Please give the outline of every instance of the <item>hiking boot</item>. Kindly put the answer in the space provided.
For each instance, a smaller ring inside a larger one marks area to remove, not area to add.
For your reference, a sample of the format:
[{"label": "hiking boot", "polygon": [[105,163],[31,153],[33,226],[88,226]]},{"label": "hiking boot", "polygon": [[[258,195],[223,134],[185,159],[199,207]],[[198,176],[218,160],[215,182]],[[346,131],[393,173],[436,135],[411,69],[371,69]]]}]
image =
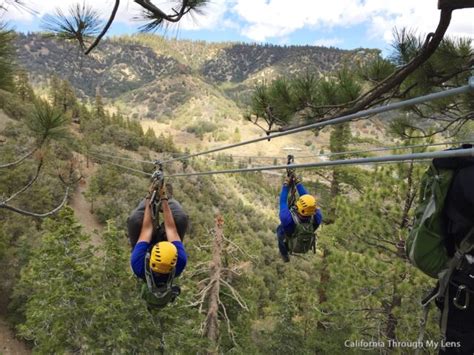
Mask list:
[{"label": "hiking boot", "polygon": [[282,260],[286,263],[290,261],[289,256],[290,255],[286,255],[280,254],[282,258]]}]

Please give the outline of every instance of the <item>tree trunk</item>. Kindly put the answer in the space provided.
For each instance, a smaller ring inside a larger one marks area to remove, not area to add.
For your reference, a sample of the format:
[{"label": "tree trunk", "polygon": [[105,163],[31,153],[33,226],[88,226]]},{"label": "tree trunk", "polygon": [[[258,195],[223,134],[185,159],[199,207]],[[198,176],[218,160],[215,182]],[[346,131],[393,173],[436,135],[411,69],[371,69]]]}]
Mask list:
[{"label": "tree trunk", "polygon": [[[392,298],[390,302],[383,302],[383,307],[385,312],[386,318],[386,322],[384,330],[384,335],[389,342],[392,341],[392,342],[396,341],[396,328],[398,324],[398,320],[393,312],[394,308],[401,306],[402,299],[397,290],[397,284],[398,280],[394,279],[393,288]],[[392,348],[391,346],[388,347]]]},{"label": "tree trunk", "polygon": [[220,283],[222,267],[221,255],[222,251],[223,233],[223,219],[220,215],[216,217],[214,244],[213,245],[212,259],[210,267],[210,284],[212,285],[208,293],[208,309],[205,323],[204,334],[210,341],[212,345],[207,354],[218,354],[219,327],[218,318],[219,303]]},{"label": "tree trunk", "polygon": [[[327,302],[328,298],[327,296],[326,289],[328,287],[330,280],[330,274],[328,268],[328,263],[327,258],[330,252],[326,249],[324,249],[323,252],[322,268],[320,274],[320,281],[317,289],[319,301],[319,305],[321,305],[326,302]],[[322,322],[318,322],[318,325],[317,325],[319,329],[325,329],[325,327]]]},{"label": "tree trunk", "polygon": [[413,201],[414,194],[413,177],[413,171],[414,165],[413,167],[414,162],[411,162],[409,168],[407,180],[407,192],[405,198],[403,213],[400,226],[400,229],[404,229],[408,228],[409,216],[409,212],[411,208]]},{"label": "tree trunk", "polygon": [[[416,188],[413,182],[413,173],[414,167],[413,162],[410,163],[407,179],[407,189],[401,221],[399,226],[400,230],[408,229],[409,225],[409,212],[413,205],[414,200],[416,195]],[[399,239],[396,245],[397,249],[397,253],[400,258],[405,259],[407,258],[405,250],[405,240]]]},{"label": "tree trunk", "polygon": [[329,224],[334,223],[334,222],[336,218],[336,211],[335,200],[338,195],[339,195],[340,191],[340,180],[339,173],[337,170],[333,170],[332,175],[332,177],[330,189],[330,206],[328,212],[327,217],[324,218],[324,223]]}]

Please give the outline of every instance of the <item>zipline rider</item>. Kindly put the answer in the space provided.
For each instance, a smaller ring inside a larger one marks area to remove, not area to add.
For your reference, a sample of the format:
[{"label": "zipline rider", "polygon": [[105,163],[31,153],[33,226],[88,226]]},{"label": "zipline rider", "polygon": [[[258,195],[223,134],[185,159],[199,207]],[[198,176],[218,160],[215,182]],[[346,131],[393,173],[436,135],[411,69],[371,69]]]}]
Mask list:
[{"label": "zipline rider", "polygon": [[187,263],[187,256],[182,242],[178,233],[172,213],[168,203],[168,196],[166,190],[166,186],[162,183],[159,187],[159,197],[163,213],[166,241],[162,241],[152,245],[153,223],[151,204],[154,186],[153,184],[146,198],[145,209],[141,231],[137,242],[132,252],[130,260],[132,270],[136,276],[146,281],[147,285],[142,288],[142,296],[147,302],[149,306],[164,307],[178,296],[180,291],[179,287],[172,285],[173,279],[182,273]]},{"label": "zipline rider", "polygon": [[[310,195],[299,179],[295,176],[294,172],[290,168],[288,175],[283,184],[280,196],[280,210],[279,212],[280,224],[277,228],[277,235],[279,252],[284,262],[290,262],[289,254],[302,254],[307,253],[312,248],[314,253],[316,250],[316,238],[315,231],[322,222],[322,213],[320,208],[318,208],[316,198]],[[292,201],[288,202],[288,196],[292,189]],[[299,193],[299,197],[295,202],[295,190]],[[292,159],[291,155],[288,160]]]}]

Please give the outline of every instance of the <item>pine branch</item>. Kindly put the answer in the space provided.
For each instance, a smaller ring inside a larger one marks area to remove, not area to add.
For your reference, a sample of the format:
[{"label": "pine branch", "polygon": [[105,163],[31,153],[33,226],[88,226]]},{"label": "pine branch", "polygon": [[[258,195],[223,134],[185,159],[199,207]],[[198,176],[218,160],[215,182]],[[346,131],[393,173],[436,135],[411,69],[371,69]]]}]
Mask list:
[{"label": "pine branch", "polygon": [[[424,43],[421,48],[420,52],[409,62],[394,72],[371,89],[355,99],[342,104],[321,106],[324,107],[331,107],[334,109],[353,106],[349,108],[319,119],[315,122],[322,122],[339,117],[349,115],[366,109],[375,105],[376,100],[380,100],[384,101],[388,99],[383,96],[397,87],[412,73],[428,60],[439,46],[450,23],[451,19],[452,10],[447,9],[443,9],[440,14],[440,19],[436,31],[427,35]],[[267,131],[267,133],[282,132],[287,130],[301,127],[307,125],[307,123],[290,126]]]},{"label": "pine branch", "polygon": [[106,34],[114,20],[120,4],[120,0],[115,0],[115,4],[108,21],[101,32],[96,38],[94,41],[84,53],[86,55],[88,55],[99,43],[105,34]]},{"label": "pine branch", "polygon": [[224,240],[233,246],[244,255],[245,255],[249,258],[253,260],[256,260],[255,256],[253,256],[249,254],[238,245],[234,242],[227,238],[224,235],[222,236]]},{"label": "pine branch", "polygon": [[41,169],[43,165],[43,159],[40,159],[35,174],[31,180],[21,189],[19,190],[3,201],[0,202],[0,207],[6,204],[13,199],[30,188],[34,183],[37,179],[40,173]]},{"label": "pine branch", "polygon": [[367,241],[365,241],[365,243],[376,248],[384,250],[398,257],[399,257],[398,253],[390,249],[389,248],[379,244],[375,243],[371,243]]},{"label": "pine branch", "polygon": [[200,268],[202,269],[194,270],[191,272],[187,273],[187,277],[191,278],[200,274],[208,272],[208,269],[206,268]]},{"label": "pine branch", "polygon": [[141,31],[146,32],[153,31],[161,27],[165,24],[165,21],[169,23],[176,23],[180,21],[183,16],[187,14],[191,11],[199,11],[199,7],[206,4],[209,1],[205,0],[182,0],[179,10],[172,8],[172,14],[168,14],[166,13],[155,5],[149,0],[133,0],[138,4],[145,10],[143,16],[145,20],[150,20],[151,22],[141,27]]},{"label": "pine branch", "polygon": [[440,19],[436,31],[427,35],[425,42],[422,47],[421,52],[408,63],[404,66],[396,71],[382,82],[359,99],[357,104],[350,109],[343,112],[342,115],[347,115],[362,110],[370,103],[403,82],[407,77],[429,59],[438,47],[448,28],[451,20],[452,10],[443,9],[440,14]]},{"label": "pine branch", "polygon": [[227,311],[225,306],[224,303],[221,302],[219,297],[218,296],[218,301],[220,306],[223,311],[223,314],[226,321],[228,332],[228,333],[231,337],[231,339],[234,345],[237,346],[237,344],[235,340],[235,336],[233,331],[232,330],[230,320],[227,314]]},{"label": "pine branch", "polygon": [[0,168],[8,168],[16,166],[20,164],[25,160],[34,154],[39,148],[37,147],[35,148],[24,156],[13,162],[0,165]]},{"label": "pine branch", "polygon": [[468,122],[468,121],[474,119],[474,112],[470,112],[465,115],[457,118],[441,128],[431,133],[425,133],[423,129],[410,125],[406,126],[423,132],[422,136],[421,134],[416,136],[408,134],[403,134],[404,137],[411,139],[427,138],[432,137],[440,133],[442,133],[446,131],[453,125],[457,123],[458,123],[458,127],[457,127],[453,130],[458,131]]},{"label": "pine branch", "polygon": [[23,215],[33,217],[44,218],[52,215],[59,211],[62,207],[66,204],[69,193],[69,187],[66,187],[65,193],[62,202],[57,207],[50,211],[45,213],[36,213],[28,211],[23,210],[6,204],[0,204],[0,208],[4,208]]},{"label": "pine branch", "polygon": [[241,308],[246,309],[244,310],[249,311],[248,307],[245,302],[240,295],[227,281],[223,280],[219,281],[226,286],[230,290],[235,301],[239,304]]}]

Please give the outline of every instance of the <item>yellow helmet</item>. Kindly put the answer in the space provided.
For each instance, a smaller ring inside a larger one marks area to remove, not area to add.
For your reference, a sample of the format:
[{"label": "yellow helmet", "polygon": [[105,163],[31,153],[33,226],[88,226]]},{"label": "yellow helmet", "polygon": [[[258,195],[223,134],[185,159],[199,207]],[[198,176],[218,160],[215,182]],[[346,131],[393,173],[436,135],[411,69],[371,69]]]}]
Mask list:
[{"label": "yellow helmet", "polygon": [[307,217],[311,216],[315,213],[316,209],[316,199],[314,196],[307,194],[300,196],[296,203],[297,210],[300,215]]},{"label": "yellow helmet", "polygon": [[170,242],[166,241],[167,242],[160,242],[154,245],[151,252],[149,264],[151,271],[162,274],[166,274],[170,273],[175,266],[177,262],[177,249],[175,245]]}]

